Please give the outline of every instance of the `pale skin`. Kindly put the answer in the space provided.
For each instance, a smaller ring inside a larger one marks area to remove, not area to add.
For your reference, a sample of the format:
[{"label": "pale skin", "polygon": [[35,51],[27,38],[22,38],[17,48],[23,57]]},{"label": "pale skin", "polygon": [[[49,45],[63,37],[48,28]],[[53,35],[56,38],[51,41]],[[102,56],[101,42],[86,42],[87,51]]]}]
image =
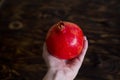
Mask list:
[{"label": "pale skin", "polygon": [[49,52],[48,52],[45,44],[44,43],[43,50],[43,57],[48,67],[48,71],[44,78],[42,79],[45,80],[74,80],[77,75],[80,68],[83,62],[86,52],[88,48],[88,41],[86,37],[84,37],[84,47],[80,55],[77,57],[71,60],[65,60],[57,58],[49,54]]}]

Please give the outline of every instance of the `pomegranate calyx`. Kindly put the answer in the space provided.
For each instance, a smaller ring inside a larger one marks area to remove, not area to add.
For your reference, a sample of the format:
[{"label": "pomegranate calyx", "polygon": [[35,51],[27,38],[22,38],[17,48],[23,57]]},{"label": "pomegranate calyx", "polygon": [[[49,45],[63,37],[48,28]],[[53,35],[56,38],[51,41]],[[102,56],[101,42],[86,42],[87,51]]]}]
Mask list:
[{"label": "pomegranate calyx", "polygon": [[62,21],[58,22],[57,26],[60,31],[62,31],[65,27],[64,23],[65,22]]}]

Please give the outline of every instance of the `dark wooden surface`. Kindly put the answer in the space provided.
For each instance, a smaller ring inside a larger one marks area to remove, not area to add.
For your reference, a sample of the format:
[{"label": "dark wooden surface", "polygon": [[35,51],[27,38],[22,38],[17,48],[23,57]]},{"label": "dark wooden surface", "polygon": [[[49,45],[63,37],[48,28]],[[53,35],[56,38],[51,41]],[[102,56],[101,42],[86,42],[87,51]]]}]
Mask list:
[{"label": "dark wooden surface", "polygon": [[42,48],[45,37],[48,30],[53,24],[61,20],[65,20],[73,22],[81,26],[85,34],[88,38],[89,42],[89,48],[87,53],[83,64],[75,80],[120,80],[120,25],[120,0],[0,0],[0,80],[42,80],[42,79],[45,74],[47,70],[46,64],[45,63],[41,55],[42,55]]}]

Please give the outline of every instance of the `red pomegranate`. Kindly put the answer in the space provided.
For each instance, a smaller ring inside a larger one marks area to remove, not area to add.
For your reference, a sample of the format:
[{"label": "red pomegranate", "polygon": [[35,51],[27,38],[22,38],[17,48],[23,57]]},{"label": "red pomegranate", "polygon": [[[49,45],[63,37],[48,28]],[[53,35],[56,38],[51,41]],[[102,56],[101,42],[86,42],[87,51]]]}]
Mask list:
[{"label": "red pomegranate", "polygon": [[64,21],[61,21],[51,27],[49,31],[48,32],[46,39],[46,44],[48,52],[52,55],[58,58],[63,59],[71,59],[77,57],[79,54],[80,56],[80,54],[82,50],[84,41],[83,36],[84,36],[82,31],[79,26],[73,23]]}]

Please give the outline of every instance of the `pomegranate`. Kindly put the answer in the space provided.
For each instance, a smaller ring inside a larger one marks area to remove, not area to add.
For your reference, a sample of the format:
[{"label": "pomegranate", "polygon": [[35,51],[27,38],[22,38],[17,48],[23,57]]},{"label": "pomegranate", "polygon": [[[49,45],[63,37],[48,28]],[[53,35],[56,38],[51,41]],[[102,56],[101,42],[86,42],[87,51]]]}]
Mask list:
[{"label": "pomegranate", "polygon": [[61,21],[51,27],[49,31],[48,32],[46,39],[46,44],[48,52],[52,55],[58,58],[63,59],[71,59],[77,57],[79,55],[80,55],[81,52],[83,47],[84,40],[83,36],[84,36],[82,31],[79,26],[73,23],[64,21]]}]

